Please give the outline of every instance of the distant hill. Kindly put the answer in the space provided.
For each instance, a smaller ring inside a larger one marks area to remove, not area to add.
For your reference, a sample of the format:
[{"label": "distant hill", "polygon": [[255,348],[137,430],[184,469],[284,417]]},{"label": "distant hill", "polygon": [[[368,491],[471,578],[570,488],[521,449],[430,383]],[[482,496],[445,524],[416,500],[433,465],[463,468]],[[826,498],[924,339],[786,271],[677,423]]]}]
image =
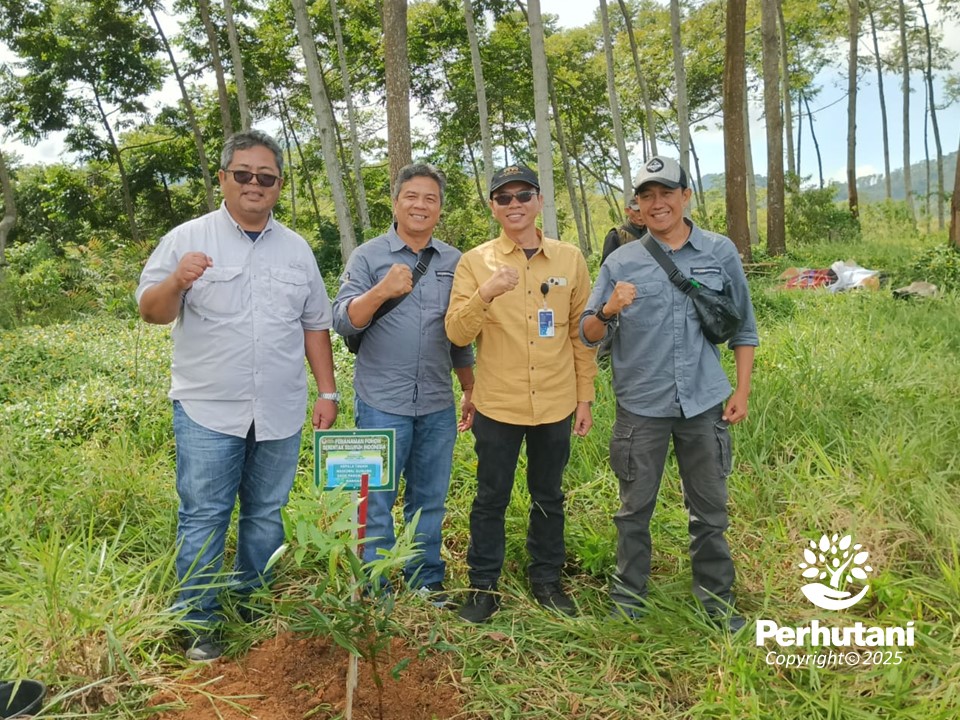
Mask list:
[{"label": "distant hill", "polygon": [[[883,173],[859,177],[857,185],[861,203],[881,202],[885,196],[885,185]],[[919,201],[927,195],[927,173],[925,160],[911,164],[911,177],[915,199]],[[954,152],[944,156],[944,176],[945,191],[948,196],[952,194],[958,158],[958,153]],[[905,200],[905,190],[902,167],[891,172],[891,187],[893,200]],[[704,191],[723,190],[724,174],[708,174],[703,177]],[[847,199],[846,183],[834,183],[830,185],[836,189],[836,201],[843,201]],[[935,192],[937,182],[936,159],[930,159],[930,184]],[[767,184],[766,175],[755,175],[757,189],[766,188]]]}]

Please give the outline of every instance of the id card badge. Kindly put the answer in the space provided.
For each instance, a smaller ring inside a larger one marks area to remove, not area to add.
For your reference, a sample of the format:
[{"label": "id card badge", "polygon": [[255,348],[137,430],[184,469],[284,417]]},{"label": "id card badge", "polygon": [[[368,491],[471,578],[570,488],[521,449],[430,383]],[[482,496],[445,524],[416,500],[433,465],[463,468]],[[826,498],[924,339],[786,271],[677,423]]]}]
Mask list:
[{"label": "id card badge", "polygon": [[539,328],[539,337],[554,337],[555,335],[554,313],[552,309],[540,309],[538,312]]}]

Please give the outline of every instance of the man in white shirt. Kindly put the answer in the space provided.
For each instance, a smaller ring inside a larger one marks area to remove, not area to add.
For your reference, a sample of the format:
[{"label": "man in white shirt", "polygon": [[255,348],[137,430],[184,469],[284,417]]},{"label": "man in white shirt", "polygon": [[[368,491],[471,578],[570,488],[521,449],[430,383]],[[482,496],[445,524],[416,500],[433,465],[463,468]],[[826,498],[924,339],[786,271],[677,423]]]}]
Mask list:
[{"label": "man in white shirt", "polygon": [[[212,660],[223,652],[214,630],[219,618],[218,584],[244,596],[269,580],[266,563],[284,540],[281,508],[287,501],[296,471],[307,393],[305,355],[320,392],[312,413],[314,428],[329,428],[337,417],[337,399],[329,331],[333,312],[313,253],[305,240],[276,221],[272,213],[282,187],[282,152],[275,140],[260,131],[236,133],[225,142],[218,176],[224,199],[220,209],[175,228],[163,238],[145,265],[136,295],[142,319],[152,324],[173,323],[172,398],[177,461],[178,521],[176,565],[181,586],[177,604],[190,628],[184,652],[190,660]],[[236,558],[232,576],[225,581],[220,578],[227,528],[238,496],[240,503]]]}]

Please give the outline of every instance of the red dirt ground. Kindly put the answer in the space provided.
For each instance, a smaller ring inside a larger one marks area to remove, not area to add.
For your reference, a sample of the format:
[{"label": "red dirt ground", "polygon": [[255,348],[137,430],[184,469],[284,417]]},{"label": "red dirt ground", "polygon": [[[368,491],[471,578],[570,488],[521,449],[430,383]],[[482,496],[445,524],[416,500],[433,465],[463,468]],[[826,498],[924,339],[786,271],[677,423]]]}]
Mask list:
[{"label": "red dirt ground", "polygon": [[[150,704],[157,706],[179,700],[187,705],[185,709],[155,713],[150,720],[322,720],[340,716],[345,707],[345,682],[349,655],[326,637],[308,637],[285,633],[252,649],[243,658],[217,660],[194,677],[157,695]],[[461,705],[448,658],[432,652],[421,659],[417,650],[395,638],[389,650],[383,653],[380,672],[383,679],[383,720],[443,720],[459,716]],[[378,699],[369,664],[361,660],[358,685],[353,704],[353,719],[358,720],[379,720]],[[406,658],[410,662],[394,680],[389,671]]]}]

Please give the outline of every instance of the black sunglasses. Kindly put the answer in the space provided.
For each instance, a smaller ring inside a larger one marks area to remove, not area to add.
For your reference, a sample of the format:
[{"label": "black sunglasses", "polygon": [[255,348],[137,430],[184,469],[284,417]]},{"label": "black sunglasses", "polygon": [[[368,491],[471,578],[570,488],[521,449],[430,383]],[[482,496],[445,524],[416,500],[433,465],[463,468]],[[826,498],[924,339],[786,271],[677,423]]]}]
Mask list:
[{"label": "black sunglasses", "polygon": [[504,193],[495,195],[493,199],[496,204],[502,206],[509,206],[515,197],[520,203],[526,204],[539,194],[537,191],[528,190],[515,193]]},{"label": "black sunglasses", "polygon": [[250,183],[255,175],[260,186],[267,187],[272,187],[280,178],[274,175],[265,173],[255,173],[244,170],[225,170],[225,172],[232,173],[236,182],[243,185]]}]

